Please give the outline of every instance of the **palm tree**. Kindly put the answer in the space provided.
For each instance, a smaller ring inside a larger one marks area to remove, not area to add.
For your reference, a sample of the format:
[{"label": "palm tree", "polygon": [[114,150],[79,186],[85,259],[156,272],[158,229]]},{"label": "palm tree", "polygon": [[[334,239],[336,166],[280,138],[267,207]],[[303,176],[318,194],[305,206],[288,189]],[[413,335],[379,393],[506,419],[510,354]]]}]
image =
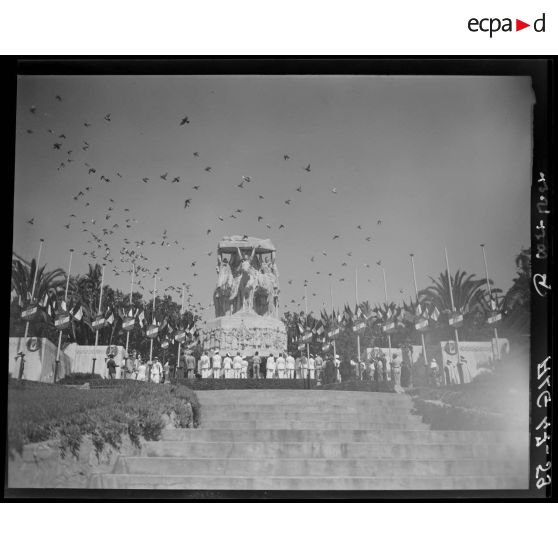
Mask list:
[{"label": "palm tree", "polygon": [[35,290],[33,294],[34,301],[41,300],[46,294],[50,295],[54,294],[64,286],[65,276],[65,272],[59,268],[45,273],[46,264],[36,269],[37,264],[34,258],[28,266],[19,259],[12,260],[12,270],[11,285],[17,296],[25,303],[30,302],[33,288],[33,283],[36,270],[37,272]]},{"label": "palm tree", "polygon": [[[45,271],[46,265],[38,268],[35,258],[28,264],[20,258],[13,258],[12,265],[11,288],[19,300],[18,305],[12,304],[11,309],[10,332],[14,335],[21,334],[25,329],[25,325],[18,314],[24,306],[32,302],[41,301],[46,295],[50,298],[55,296],[64,290],[65,272],[60,268],[47,272]],[[33,335],[46,337],[53,341],[57,334],[45,311],[40,309],[40,319],[30,323],[30,328]],[[31,301],[35,271],[36,276],[35,290]]]},{"label": "palm tree", "polygon": [[529,333],[530,325],[530,298],[531,276],[531,252],[529,248],[527,249],[522,249],[515,260],[516,268],[516,276],[513,281],[513,284],[505,295],[503,300],[504,318],[504,327],[510,334],[515,335],[524,336]]},{"label": "palm tree", "polygon": [[[433,284],[419,292],[419,303],[434,305],[443,315],[450,316],[453,312],[451,295],[453,295],[455,310],[464,315],[463,335],[470,340],[486,339],[489,331],[486,322],[486,313],[489,307],[488,300],[488,294],[485,280],[476,278],[475,274],[468,274],[464,271],[457,270],[455,276],[451,277],[451,294],[447,271],[442,272],[437,279],[430,277]],[[448,337],[450,333],[449,325],[443,325],[438,333]],[[492,287],[492,281],[490,280],[493,297],[501,293],[500,289]]]}]

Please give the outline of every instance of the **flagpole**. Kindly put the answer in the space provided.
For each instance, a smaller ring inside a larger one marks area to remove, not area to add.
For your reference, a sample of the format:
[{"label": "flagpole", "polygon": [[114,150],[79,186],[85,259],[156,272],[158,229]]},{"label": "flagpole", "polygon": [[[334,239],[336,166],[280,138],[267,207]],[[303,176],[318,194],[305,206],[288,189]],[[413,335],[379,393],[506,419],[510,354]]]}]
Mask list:
[{"label": "flagpole", "polygon": [[[101,282],[100,289],[99,302],[97,316],[99,316],[101,312],[102,299],[104,280],[105,263],[104,265],[103,263],[102,268]],[[96,350],[93,357],[92,371],[91,374],[94,375],[96,360]],[[96,329],[95,338],[95,349],[97,348],[98,344],[99,329]]]},{"label": "flagpole", "polygon": [[[184,282],[182,285],[181,312],[180,319],[181,321],[184,311],[184,296],[185,292]],[[177,356],[176,369],[178,370],[180,363],[181,343],[182,342],[178,341]],[[174,375],[177,376],[177,374]]]},{"label": "flagpole", "polygon": [[[30,323],[28,320],[26,323],[24,334],[23,346],[19,352],[20,362],[20,366],[18,375],[18,379],[21,380],[23,377],[24,368],[25,364],[25,355],[24,351],[27,345],[28,332]],[[33,301],[36,282],[37,276],[44,239],[40,238],[40,244],[38,254],[36,267],[33,281],[32,286],[31,298],[30,302],[32,306]]]},{"label": "flagpole", "polygon": [[[310,387],[310,370],[309,365],[310,355],[309,346],[309,342],[306,342],[307,356],[307,370],[308,390]],[[306,321],[306,327],[309,327],[308,326],[308,315],[307,292],[307,285],[305,281],[304,288],[305,309]],[[305,329],[305,336],[306,334],[306,328]]]},{"label": "flagpole", "polygon": [[[134,281],[135,269],[135,265],[133,262],[133,267],[131,277],[131,281],[130,294],[129,301],[130,309],[132,306],[133,287]],[[129,359],[129,340],[130,332],[128,329],[126,337],[126,358]]]},{"label": "flagpole", "polygon": [[[156,290],[157,280],[157,276],[155,273],[154,278],[154,289],[153,293],[152,314],[152,324],[155,317],[155,306]],[[153,341],[153,338],[151,338],[150,343],[150,360],[152,366]]]},{"label": "flagpole", "polygon": [[[382,267],[383,279],[384,285],[384,289],[386,308],[386,313],[388,309],[387,283],[385,270],[386,269]],[[391,336],[388,332],[387,336],[388,338],[388,347],[389,363],[391,367],[391,355],[392,349],[391,340]],[[387,366],[386,368],[386,376],[387,374]]]},{"label": "flagpole", "polygon": [[[357,333],[357,377],[361,378],[360,377],[361,371],[360,362],[361,358],[360,341],[360,330],[358,330]],[[357,320],[358,318],[358,310],[359,306],[358,291],[358,266],[355,266],[355,299],[357,311]]]},{"label": "flagpole", "polygon": [[[492,292],[491,288],[488,274],[487,261],[485,250],[485,244],[480,244],[482,249],[484,262],[486,281],[487,286],[491,303],[492,304]],[[496,355],[493,348],[493,357],[495,356],[500,361],[500,352],[498,334],[497,329],[498,328],[494,327],[494,334],[496,342]],[[492,305],[491,309],[492,312]]]},{"label": "flagpole", "polygon": [[[419,303],[418,287],[417,285],[416,274],[414,260],[414,254],[410,254],[412,265],[413,277],[416,296],[417,306]],[[426,352],[424,333],[421,330],[421,340],[423,351],[424,363],[427,367],[428,363]]]},{"label": "flagpole", "polygon": [[[448,277],[448,283],[452,308],[452,312],[455,313],[456,309],[453,296],[452,283],[449,265],[448,255],[447,252],[447,248],[444,246],[445,259]],[[457,366],[459,366],[460,362],[459,338],[458,335],[457,328],[453,328],[454,330],[456,344],[457,358]]]},{"label": "flagpole", "polygon": [[[57,350],[57,354],[55,364],[54,379],[54,383],[56,383],[58,370],[60,359],[60,355],[62,336],[63,331],[61,329],[59,332],[59,336]],[[67,300],[69,284],[72,263],[72,259],[74,250],[70,248],[70,253],[67,278],[65,288],[65,292],[64,301],[67,305]]]},{"label": "flagpole", "polygon": [[[333,296],[332,281],[330,277],[330,294],[331,304],[332,320],[333,318],[334,309]],[[336,345],[335,338],[334,336],[332,340],[333,344],[333,353],[334,367],[336,363]],[[334,324],[334,329],[336,329],[337,324]]]}]

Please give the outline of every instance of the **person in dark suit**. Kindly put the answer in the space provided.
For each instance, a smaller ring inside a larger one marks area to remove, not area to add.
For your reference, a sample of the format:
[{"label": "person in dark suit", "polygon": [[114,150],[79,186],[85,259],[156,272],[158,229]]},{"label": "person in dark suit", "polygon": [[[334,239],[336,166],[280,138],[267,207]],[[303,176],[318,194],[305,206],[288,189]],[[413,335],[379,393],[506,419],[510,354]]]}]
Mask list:
[{"label": "person in dark suit", "polygon": [[334,383],[336,378],[337,372],[333,359],[333,355],[329,355],[326,360],[324,372],[324,383],[327,384]]}]

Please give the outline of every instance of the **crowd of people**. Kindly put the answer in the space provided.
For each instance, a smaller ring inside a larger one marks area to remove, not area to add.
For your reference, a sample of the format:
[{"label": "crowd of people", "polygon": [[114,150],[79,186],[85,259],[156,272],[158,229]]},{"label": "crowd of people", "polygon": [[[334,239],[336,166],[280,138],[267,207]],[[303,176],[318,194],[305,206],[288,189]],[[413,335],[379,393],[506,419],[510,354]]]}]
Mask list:
[{"label": "crowd of people", "polygon": [[[198,359],[191,351],[184,351],[177,366],[176,359],[171,357],[163,363],[156,356],[151,360],[145,360],[135,352],[124,363],[118,376],[114,355],[109,355],[106,364],[109,377],[163,383],[183,379],[204,379],[208,378],[223,379],[296,379],[316,380],[319,385],[353,380],[376,381],[393,381],[397,389],[411,386],[411,367],[395,353],[390,360],[384,352],[376,352],[359,362],[330,353],[324,357],[319,354],[312,354],[295,356],[287,352],[277,354],[261,355],[256,351],[252,357],[243,356],[239,351],[234,355],[227,352],[223,357],[218,350],[211,354],[205,350]],[[430,372],[432,377],[432,383],[442,382],[440,369],[433,358]]]}]

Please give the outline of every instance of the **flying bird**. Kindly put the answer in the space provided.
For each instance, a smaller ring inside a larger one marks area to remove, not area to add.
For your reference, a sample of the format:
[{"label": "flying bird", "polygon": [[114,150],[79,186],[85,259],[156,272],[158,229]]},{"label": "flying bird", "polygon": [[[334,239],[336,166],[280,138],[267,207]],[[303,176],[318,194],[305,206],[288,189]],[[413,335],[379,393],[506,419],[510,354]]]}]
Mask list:
[{"label": "flying bird", "polygon": [[360,230],[362,230],[362,226],[361,225],[357,225],[357,227],[356,228]]},{"label": "flying bird", "polygon": [[236,186],[239,188],[244,188],[244,182],[242,182]]},{"label": "flying bird", "polygon": [[331,192],[335,194],[337,194],[337,190],[335,187],[331,189]]},{"label": "flying bird", "polygon": [[55,98],[57,101],[62,101],[62,99],[60,95],[56,95]]},{"label": "flying bird", "polygon": [[53,149],[58,150],[60,149],[61,145],[60,143],[54,143],[53,145]]},{"label": "flying bird", "polygon": [[207,229],[206,233],[208,236],[211,232],[211,229]]},{"label": "flying bird", "polygon": [[244,181],[249,183],[251,181],[251,177],[249,176],[242,176],[242,181]]},{"label": "flying bird", "polygon": [[112,121],[111,120],[111,113],[107,113],[109,114],[105,115],[104,119],[108,122]]},{"label": "flying bird", "polygon": [[172,180],[173,183],[179,183],[180,181],[180,177],[174,177]]},{"label": "flying bird", "polygon": [[299,186],[295,189],[299,192],[302,192],[302,186]]},{"label": "flying bird", "polygon": [[160,176],[160,177],[162,180],[166,180],[168,175],[168,174],[166,171],[165,173]]},{"label": "flying bird", "polygon": [[198,189],[199,191],[200,186],[193,186],[193,189],[197,191]]},{"label": "flying bird", "polygon": [[86,122],[84,122],[84,126],[86,127],[90,127],[91,125],[90,123]]},{"label": "flying bird", "polygon": [[291,201],[290,199],[289,199],[284,202],[284,203],[288,205],[290,205]]},{"label": "flying bird", "polygon": [[283,229],[286,227],[282,224],[280,224],[279,229]]},{"label": "flying bird", "polygon": [[311,172],[311,167],[309,163],[304,169],[305,170],[308,172]]},{"label": "flying bird", "polygon": [[186,199],[184,205],[184,209],[185,209],[190,206],[191,200],[192,199]]},{"label": "flying bird", "polygon": [[371,237],[369,235],[365,240],[369,242],[371,241]]},{"label": "flying bird", "polygon": [[335,240],[335,239],[339,239],[341,237],[338,235],[334,235],[332,239]]},{"label": "flying bird", "polygon": [[32,218],[26,222],[29,224],[32,225],[34,224],[34,218]]},{"label": "flying bird", "polygon": [[199,151],[198,153],[197,151],[193,153],[194,158],[195,157],[199,157]]},{"label": "flying bird", "polygon": [[29,109],[32,114],[35,114],[36,110],[36,106],[32,105]]},{"label": "flying bird", "polygon": [[141,179],[143,180],[142,181],[145,183],[147,183],[149,180],[149,178],[145,177]]},{"label": "flying bird", "polygon": [[283,156],[284,160],[286,161],[290,159],[290,156],[286,154],[284,155]]},{"label": "flying bird", "polygon": [[33,130],[32,129],[27,129],[26,131],[28,134],[32,134],[33,132]]},{"label": "flying bird", "polygon": [[190,121],[188,117],[189,116],[185,116],[181,119],[180,124],[182,127],[185,124],[189,124],[190,122]]},{"label": "flying bird", "polygon": [[376,262],[378,266],[381,266],[382,260],[379,260]]},{"label": "flying bird", "polygon": [[212,167],[210,166],[208,166],[203,169],[207,172],[210,172],[212,169]]},{"label": "flying bird", "polygon": [[257,221],[258,219],[258,223],[259,222],[263,220],[263,217],[262,216],[258,216]]},{"label": "flying bird", "polygon": [[262,195],[257,196],[260,198],[258,199],[264,199],[264,196]]},{"label": "flying bird", "polygon": [[377,224],[380,225],[382,224],[382,220],[381,219],[377,221]]}]

